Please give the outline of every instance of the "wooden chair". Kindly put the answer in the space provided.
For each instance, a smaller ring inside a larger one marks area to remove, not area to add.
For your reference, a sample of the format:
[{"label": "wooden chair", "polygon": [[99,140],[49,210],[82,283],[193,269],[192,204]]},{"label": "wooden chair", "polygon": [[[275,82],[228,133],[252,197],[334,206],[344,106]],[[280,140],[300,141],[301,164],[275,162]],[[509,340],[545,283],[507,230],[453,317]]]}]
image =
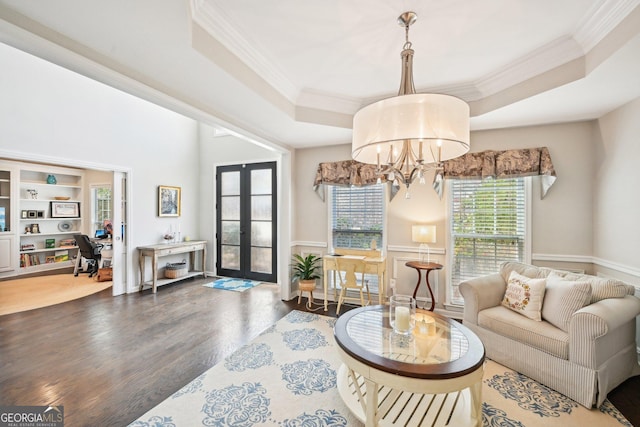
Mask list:
[{"label": "wooden chair", "polygon": [[[367,304],[371,304],[371,300],[368,283],[364,278],[366,265],[362,259],[353,259],[345,257],[336,258],[336,264],[341,288],[336,311],[338,315],[342,304],[347,300],[358,302],[365,307],[364,296],[364,291],[366,288],[367,296]],[[350,289],[357,289],[361,297],[347,297],[347,291]]]}]

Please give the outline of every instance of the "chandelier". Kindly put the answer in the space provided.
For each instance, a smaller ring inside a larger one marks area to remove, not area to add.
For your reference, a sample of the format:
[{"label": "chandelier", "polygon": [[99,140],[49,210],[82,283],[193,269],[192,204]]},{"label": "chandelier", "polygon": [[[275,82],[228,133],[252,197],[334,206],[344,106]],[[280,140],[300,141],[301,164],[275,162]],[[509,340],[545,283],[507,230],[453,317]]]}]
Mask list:
[{"label": "chandelier", "polygon": [[353,159],[367,164],[376,164],[379,178],[384,177],[395,186],[405,185],[407,189],[405,198],[410,198],[409,186],[417,178],[420,183],[425,183],[425,172],[431,169],[436,169],[434,187],[441,185],[443,161],[460,156],[468,152],[470,147],[469,126],[469,106],[465,101],[453,96],[441,94],[416,94],[413,79],[413,53],[412,44],[409,40],[409,28],[417,19],[415,12],[406,12],[398,17],[398,24],[405,27],[405,41],[401,55],[402,68],[400,88],[397,96],[381,100],[363,108],[354,115],[353,124],[352,155]]}]

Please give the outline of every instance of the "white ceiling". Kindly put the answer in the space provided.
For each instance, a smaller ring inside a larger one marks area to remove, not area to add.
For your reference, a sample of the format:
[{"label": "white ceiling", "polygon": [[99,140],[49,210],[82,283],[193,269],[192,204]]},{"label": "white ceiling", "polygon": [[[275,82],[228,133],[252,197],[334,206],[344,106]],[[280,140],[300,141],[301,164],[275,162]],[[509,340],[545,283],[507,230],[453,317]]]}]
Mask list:
[{"label": "white ceiling", "polygon": [[472,113],[472,130],[594,119],[640,96],[640,0],[412,0],[333,0],[315,1],[273,0],[268,2],[252,0],[0,0],[0,41],[36,55],[103,82],[205,122],[220,125],[261,142],[290,148],[345,143],[351,140],[351,117],[359,108],[378,99],[396,95],[400,79],[400,52],[404,43],[404,30],[395,19],[409,9],[419,15],[408,36],[414,47],[414,78],[417,92],[448,93],[469,101]]}]

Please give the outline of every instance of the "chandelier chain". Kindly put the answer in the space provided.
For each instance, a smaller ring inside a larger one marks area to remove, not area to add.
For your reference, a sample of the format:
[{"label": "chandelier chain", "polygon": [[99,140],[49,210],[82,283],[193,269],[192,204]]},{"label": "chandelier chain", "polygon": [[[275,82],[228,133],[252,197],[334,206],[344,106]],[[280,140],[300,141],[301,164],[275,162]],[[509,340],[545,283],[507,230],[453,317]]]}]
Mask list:
[{"label": "chandelier chain", "polygon": [[403,47],[403,49],[411,49],[412,45],[412,44],[409,40],[409,30],[410,26],[411,25],[407,24],[405,26],[405,43]]}]

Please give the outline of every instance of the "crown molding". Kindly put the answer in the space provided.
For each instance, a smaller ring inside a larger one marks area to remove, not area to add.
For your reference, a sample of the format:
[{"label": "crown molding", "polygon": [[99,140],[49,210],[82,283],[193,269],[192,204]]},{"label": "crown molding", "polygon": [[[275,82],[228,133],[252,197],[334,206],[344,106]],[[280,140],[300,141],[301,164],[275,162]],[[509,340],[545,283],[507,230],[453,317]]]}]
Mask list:
[{"label": "crown molding", "polygon": [[515,86],[523,82],[536,77],[553,69],[570,62],[575,59],[582,57],[584,53],[580,45],[571,36],[566,36],[557,39],[539,48],[527,55],[509,64],[503,68],[480,79],[473,83],[482,97],[489,96]]},{"label": "crown molding", "polygon": [[579,24],[577,29],[573,34],[574,39],[580,44],[584,52],[587,53],[599,43],[606,36],[618,26],[622,20],[626,18],[634,9],[640,5],[640,0],[608,0],[596,7],[590,13],[586,14],[584,18]]},{"label": "crown molding", "polygon": [[249,67],[253,70],[291,102],[295,104],[296,99],[300,91],[275,64],[266,57],[235,29],[230,18],[225,13],[223,7],[218,7],[214,10],[213,4],[216,0],[190,0],[191,10],[191,19],[198,24]]},{"label": "crown molding", "polygon": [[[490,105],[494,103],[484,101],[495,95],[507,93],[510,89],[519,90],[517,86],[541,76],[553,70],[567,73],[566,79],[553,79],[564,83],[583,77],[586,73],[586,67],[580,72],[563,66],[583,57],[611,32],[640,4],[640,0],[606,0],[587,12],[575,30],[476,80],[454,85],[417,89],[422,93],[442,93],[458,97],[466,101]],[[192,20],[218,41],[250,68],[275,90],[279,92],[295,106],[296,113],[294,118],[299,121],[342,127],[348,127],[349,117],[357,112],[361,107],[395,95],[391,93],[387,95],[359,99],[321,91],[311,88],[298,88],[275,63],[259,51],[257,47],[239,33],[222,7],[218,7],[215,0],[190,0]],[[554,82],[537,86],[538,94],[556,86]]]},{"label": "crown molding", "polygon": [[362,99],[355,98],[334,94],[330,94],[311,89],[302,89],[297,100],[297,105],[300,107],[306,107],[314,109],[326,110],[346,114],[354,114],[362,105]]}]

